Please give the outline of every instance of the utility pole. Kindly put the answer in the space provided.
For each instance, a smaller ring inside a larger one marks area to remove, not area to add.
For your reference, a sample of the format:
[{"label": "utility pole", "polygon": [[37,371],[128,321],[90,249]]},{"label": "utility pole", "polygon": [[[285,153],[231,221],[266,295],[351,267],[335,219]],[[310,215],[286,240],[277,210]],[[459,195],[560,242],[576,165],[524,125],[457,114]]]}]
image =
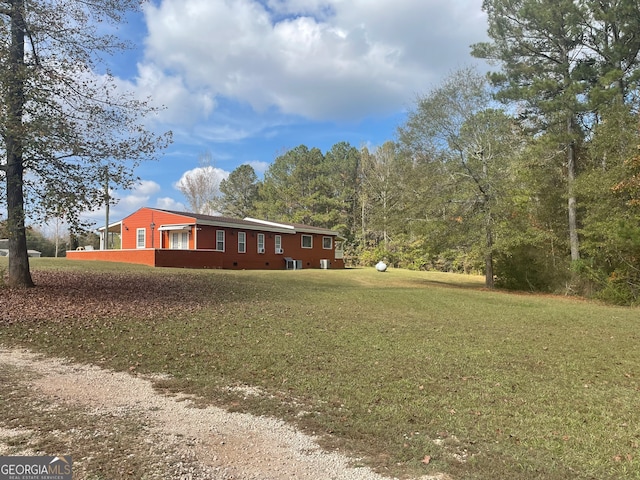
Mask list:
[{"label": "utility pole", "polygon": [[103,243],[104,251],[109,249],[108,243],[109,227],[109,206],[110,202],[109,193],[109,178],[108,165],[105,168],[105,230]]},{"label": "utility pole", "polygon": [[59,228],[60,220],[59,215],[56,215],[55,226],[55,258],[58,258],[59,252]]}]

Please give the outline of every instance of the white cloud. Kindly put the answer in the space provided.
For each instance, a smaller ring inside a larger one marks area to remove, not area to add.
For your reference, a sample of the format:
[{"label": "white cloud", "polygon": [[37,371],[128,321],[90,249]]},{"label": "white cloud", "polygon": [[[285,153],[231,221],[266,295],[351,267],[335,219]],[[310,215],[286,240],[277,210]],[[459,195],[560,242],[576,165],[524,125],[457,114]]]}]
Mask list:
[{"label": "white cloud", "polygon": [[215,100],[212,94],[206,89],[193,89],[188,87],[181,76],[166,73],[155,65],[150,63],[138,64],[137,90],[145,97],[152,97],[154,105],[165,108],[158,113],[158,120],[168,122],[192,125],[208,117],[215,107]]},{"label": "white cloud", "polygon": [[156,200],[156,208],[167,210],[179,211],[183,212],[187,210],[185,206],[182,202],[179,202],[172,198],[168,197],[161,197]]},{"label": "white cloud", "polygon": [[134,187],[129,194],[123,196],[117,204],[117,210],[126,210],[130,212],[134,211],[144,206],[147,206],[152,196],[160,191],[161,189],[160,185],[155,182],[146,180],[142,180],[139,184]]},{"label": "white cloud", "polygon": [[155,194],[159,192],[161,188],[160,185],[153,181],[147,180],[141,180],[137,186],[132,190],[138,195],[143,195],[150,196]]},{"label": "white cloud", "polygon": [[315,119],[357,119],[376,114],[386,114],[400,110],[442,76],[470,62],[469,44],[485,39],[486,22],[481,10],[481,0],[299,0],[233,0],[163,0],[160,4],[146,3],[145,13],[149,34],[146,40],[145,60],[139,66],[141,84],[148,85],[179,118],[205,116],[215,108],[215,98],[226,97],[247,103],[261,112],[275,105],[281,112]]},{"label": "white cloud", "polygon": [[175,189],[180,189],[180,187],[185,186],[189,177],[195,178],[202,176],[210,179],[212,184],[217,189],[222,180],[228,178],[230,172],[224,170],[216,167],[208,166],[203,167],[198,167],[184,172],[182,176],[174,185]]}]

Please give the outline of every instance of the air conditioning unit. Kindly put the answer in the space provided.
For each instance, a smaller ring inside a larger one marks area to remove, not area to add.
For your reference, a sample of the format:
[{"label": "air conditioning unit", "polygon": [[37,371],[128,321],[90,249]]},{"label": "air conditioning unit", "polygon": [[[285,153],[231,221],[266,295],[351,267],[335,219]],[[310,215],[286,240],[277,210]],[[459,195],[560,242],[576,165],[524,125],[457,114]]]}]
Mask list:
[{"label": "air conditioning unit", "polygon": [[276,254],[283,254],[284,252],[285,251],[281,248],[276,248]]},{"label": "air conditioning unit", "polygon": [[258,251],[259,254],[263,254],[265,253],[265,249],[263,248],[259,248]]},{"label": "air conditioning unit", "polygon": [[328,259],[321,259],[320,262],[320,268],[323,269],[329,269],[329,266],[330,264]]}]

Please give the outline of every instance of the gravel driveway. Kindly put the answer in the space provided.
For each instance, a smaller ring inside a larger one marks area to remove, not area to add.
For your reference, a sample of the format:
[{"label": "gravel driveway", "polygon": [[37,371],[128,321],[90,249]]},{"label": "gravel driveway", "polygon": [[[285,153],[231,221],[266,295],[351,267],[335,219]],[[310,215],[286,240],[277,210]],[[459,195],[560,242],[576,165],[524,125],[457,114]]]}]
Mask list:
[{"label": "gravel driveway", "polygon": [[[280,421],[268,418],[228,412],[214,407],[194,408],[188,397],[166,396],[154,390],[150,379],[123,373],[109,371],[94,366],[73,364],[57,358],[45,358],[23,350],[0,348],[0,363],[38,374],[25,380],[36,395],[43,396],[56,405],[74,405],[97,415],[120,415],[126,411],[133,418],[150,425],[148,443],[164,442],[162,450],[175,452],[170,467],[158,478],[191,480],[200,479],[239,480],[295,479],[304,480],[342,479],[347,480],[382,480],[386,478],[365,467],[354,466],[357,462],[340,454],[323,451],[311,437],[301,433]],[[0,422],[0,454],[6,454],[6,443],[16,432],[3,427]],[[451,480],[446,474],[421,478],[420,480]],[[83,460],[74,458],[74,465],[79,462]],[[73,451],[60,453],[73,455]]]}]

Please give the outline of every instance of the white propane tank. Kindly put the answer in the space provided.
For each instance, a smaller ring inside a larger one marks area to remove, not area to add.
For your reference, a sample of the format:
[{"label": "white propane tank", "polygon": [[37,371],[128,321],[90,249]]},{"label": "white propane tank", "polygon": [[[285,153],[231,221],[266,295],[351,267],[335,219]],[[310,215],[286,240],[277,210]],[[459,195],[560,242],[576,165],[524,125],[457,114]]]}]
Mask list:
[{"label": "white propane tank", "polygon": [[375,267],[377,271],[381,272],[385,272],[387,268],[387,263],[386,265],[383,261],[379,261],[376,265]]}]

